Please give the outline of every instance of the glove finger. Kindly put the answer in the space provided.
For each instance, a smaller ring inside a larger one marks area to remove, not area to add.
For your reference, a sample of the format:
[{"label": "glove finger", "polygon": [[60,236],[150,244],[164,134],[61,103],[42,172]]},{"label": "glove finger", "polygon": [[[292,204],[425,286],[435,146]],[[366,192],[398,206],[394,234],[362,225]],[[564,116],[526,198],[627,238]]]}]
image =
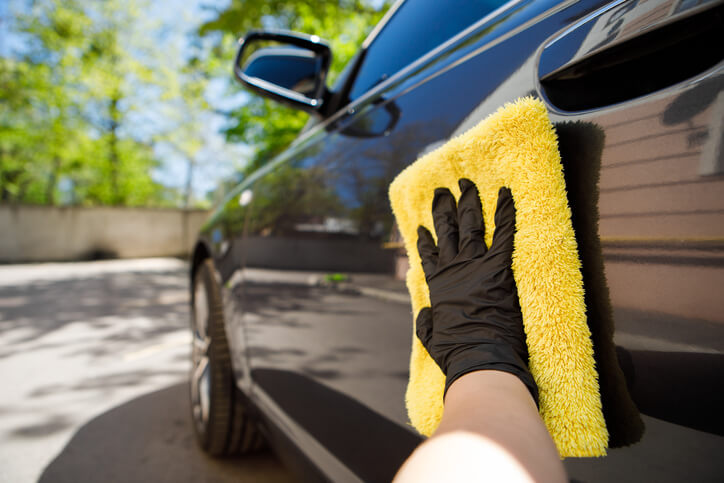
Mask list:
[{"label": "glove finger", "polygon": [[496,254],[503,253],[512,256],[514,244],[514,237],[516,220],[515,219],[515,208],[512,194],[507,187],[501,187],[499,192],[495,216],[495,230],[491,247],[491,251]]},{"label": "glove finger", "polygon": [[474,183],[467,179],[460,179],[459,183],[461,194],[458,204],[459,246],[459,255],[465,258],[476,258],[484,255],[487,250],[484,240],[484,225],[482,213],[482,208],[479,195],[478,190]]},{"label": "glove finger", "polygon": [[457,254],[458,248],[458,228],[456,202],[451,192],[446,188],[437,188],[435,192],[432,205],[432,212],[435,229],[438,241],[439,257],[438,263],[442,265],[446,264],[453,260]]},{"label": "glove finger", "polygon": [[426,349],[430,354],[430,343],[432,336],[433,323],[432,320],[432,311],[430,307],[425,307],[419,311],[416,321],[416,334]]},{"label": "glove finger", "polygon": [[424,226],[419,226],[417,232],[418,236],[417,247],[422,263],[423,270],[427,280],[435,273],[438,262],[438,256],[439,252],[431,233]]}]

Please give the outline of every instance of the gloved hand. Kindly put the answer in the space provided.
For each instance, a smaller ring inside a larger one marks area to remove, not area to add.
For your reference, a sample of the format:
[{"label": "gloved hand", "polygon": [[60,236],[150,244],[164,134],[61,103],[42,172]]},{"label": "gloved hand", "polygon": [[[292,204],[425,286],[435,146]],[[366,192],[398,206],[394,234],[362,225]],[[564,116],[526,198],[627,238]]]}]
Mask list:
[{"label": "gloved hand", "polygon": [[459,185],[462,192],[457,206],[452,193],[446,188],[436,188],[432,206],[434,225],[438,238],[438,247],[429,231],[421,225],[418,229],[418,248],[430,293],[431,306],[421,309],[416,321],[416,334],[446,376],[445,394],[452,383],[466,373],[479,370],[498,370],[514,374],[525,384],[538,405],[538,389],[527,367],[528,354],[517,290],[511,267],[515,226],[515,209],[510,189],[500,188],[495,216],[495,230],[491,247],[487,249],[484,239],[484,228],[481,205],[477,188],[470,180],[460,179]]}]

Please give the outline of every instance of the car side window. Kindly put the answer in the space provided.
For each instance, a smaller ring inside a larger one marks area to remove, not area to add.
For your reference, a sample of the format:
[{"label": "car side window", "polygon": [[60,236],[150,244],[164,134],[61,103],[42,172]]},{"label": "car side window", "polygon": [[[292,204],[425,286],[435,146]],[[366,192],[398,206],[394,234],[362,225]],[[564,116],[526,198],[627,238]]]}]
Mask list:
[{"label": "car side window", "polygon": [[508,0],[406,0],[393,15],[368,47],[360,69],[349,94],[351,100],[356,99],[376,85],[499,7],[505,4]]}]

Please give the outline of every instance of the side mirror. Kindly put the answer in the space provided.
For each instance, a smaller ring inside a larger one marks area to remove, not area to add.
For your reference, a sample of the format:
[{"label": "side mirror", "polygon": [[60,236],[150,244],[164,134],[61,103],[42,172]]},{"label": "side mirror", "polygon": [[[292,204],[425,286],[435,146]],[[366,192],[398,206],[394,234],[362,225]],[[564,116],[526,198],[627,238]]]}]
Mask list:
[{"label": "side mirror", "polygon": [[240,82],[258,94],[309,112],[317,112],[321,107],[327,94],[325,81],[331,61],[331,51],[328,45],[318,37],[283,31],[252,31],[241,40],[234,66],[234,74]]}]

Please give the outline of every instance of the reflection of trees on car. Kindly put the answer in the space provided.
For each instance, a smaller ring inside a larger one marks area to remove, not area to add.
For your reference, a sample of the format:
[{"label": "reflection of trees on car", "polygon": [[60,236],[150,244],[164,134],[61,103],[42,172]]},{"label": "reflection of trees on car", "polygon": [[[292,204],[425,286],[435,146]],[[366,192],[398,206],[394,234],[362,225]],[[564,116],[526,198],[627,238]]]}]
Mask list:
[{"label": "reflection of trees on car", "polygon": [[440,129],[440,125],[413,123],[399,130],[398,135],[392,138],[382,136],[367,146],[360,146],[359,160],[349,162],[341,169],[341,174],[352,188],[358,205],[351,210],[350,216],[358,223],[360,233],[376,239],[390,233],[394,220],[387,199],[387,193],[391,182],[402,169],[409,164],[409,146],[417,144],[429,145],[437,140],[436,136]]},{"label": "reflection of trees on car", "polygon": [[314,167],[306,169],[299,168],[292,164],[280,166],[265,177],[262,182],[255,184],[253,190],[254,199],[249,209],[249,220],[248,233],[269,236],[296,232],[295,226],[304,222],[321,222],[325,216],[343,215],[343,208],[338,197],[326,179],[328,175],[323,169]]},{"label": "reflection of trees on car", "polygon": [[231,233],[245,229],[247,233],[265,236],[278,236],[294,232],[297,224],[304,222],[319,222],[331,213],[342,215],[343,207],[333,189],[328,186],[328,182],[324,178],[326,174],[321,168],[303,169],[291,163],[281,165],[264,177],[263,181],[254,184],[252,188],[252,202],[247,206],[240,206],[237,196],[228,201],[223,215],[225,228]]},{"label": "reflection of trees on car", "polygon": [[360,154],[351,159],[346,151],[332,144],[321,147],[312,146],[309,151],[317,156],[317,162],[307,167],[303,161],[280,164],[251,186],[252,202],[242,207],[238,196],[228,200],[223,215],[226,233],[240,233],[243,229],[250,235],[273,236],[287,236],[306,231],[310,237],[313,232],[344,234],[379,240],[390,230],[394,221],[387,200],[387,192],[390,182],[409,161],[407,153],[411,144],[432,144],[439,127],[435,124],[423,124],[415,123],[402,128],[399,135],[392,140],[384,136],[360,139],[355,142],[355,151]]}]

